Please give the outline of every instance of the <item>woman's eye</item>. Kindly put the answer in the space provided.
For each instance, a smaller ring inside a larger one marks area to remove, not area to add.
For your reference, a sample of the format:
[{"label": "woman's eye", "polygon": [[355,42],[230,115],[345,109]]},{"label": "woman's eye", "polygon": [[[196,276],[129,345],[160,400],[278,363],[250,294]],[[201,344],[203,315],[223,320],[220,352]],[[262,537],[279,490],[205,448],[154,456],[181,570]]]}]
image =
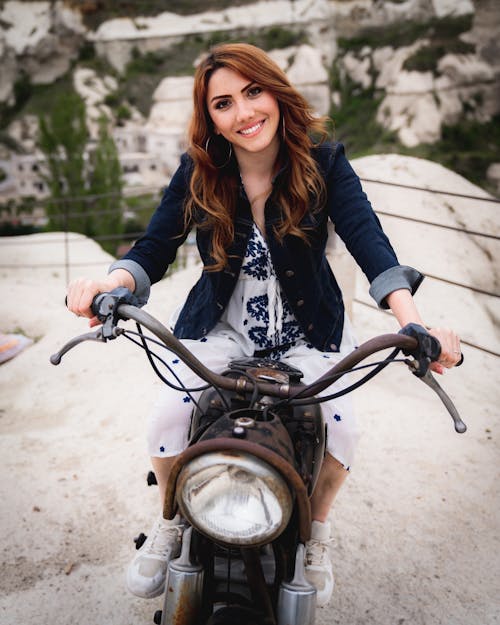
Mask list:
[{"label": "woman's eye", "polygon": [[263,90],[262,87],[258,86],[259,85],[255,85],[251,87],[250,87],[248,91],[248,95],[251,97],[253,97],[257,96],[261,94]]},{"label": "woman's eye", "polygon": [[221,100],[218,100],[215,105],[215,109],[216,109],[220,110],[228,107],[230,103],[230,101],[225,99]]}]

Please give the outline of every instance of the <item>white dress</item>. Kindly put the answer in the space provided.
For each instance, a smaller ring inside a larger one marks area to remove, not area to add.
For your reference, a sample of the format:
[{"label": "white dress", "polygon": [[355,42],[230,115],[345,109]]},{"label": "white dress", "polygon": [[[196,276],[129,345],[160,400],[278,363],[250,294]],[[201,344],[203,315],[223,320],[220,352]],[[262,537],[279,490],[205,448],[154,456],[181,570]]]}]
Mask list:
[{"label": "white dress", "polygon": [[[303,382],[309,383],[321,376],[339,360],[355,348],[347,316],[344,325],[342,341],[339,352],[322,352],[313,347],[306,339],[279,285],[266,242],[258,228],[254,223],[238,280],[229,303],[216,327],[200,340],[183,339],[183,343],[209,368],[217,372],[226,369],[229,360],[265,351],[269,358],[278,359],[301,370],[304,374]],[[148,433],[148,446],[150,455],[160,457],[175,456],[187,446],[192,400],[188,395],[163,386],[151,415]],[[327,451],[347,468],[351,467],[358,436],[350,397],[346,395],[321,404],[324,419],[327,425]],[[174,355],[169,363],[186,386],[195,387],[200,385],[200,380]],[[344,376],[331,388],[321,393],[326,395],[346,387],[349,376]],[[195,399],[199,394],[193,393]]]}]

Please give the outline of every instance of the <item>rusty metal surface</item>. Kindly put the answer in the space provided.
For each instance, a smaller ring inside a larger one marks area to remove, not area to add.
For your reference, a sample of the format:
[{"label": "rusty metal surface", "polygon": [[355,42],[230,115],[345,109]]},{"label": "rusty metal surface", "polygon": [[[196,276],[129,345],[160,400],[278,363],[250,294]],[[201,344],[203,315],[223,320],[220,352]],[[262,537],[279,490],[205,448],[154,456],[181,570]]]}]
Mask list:
[{"label": "rusty metal surface", "polygon": [[243,408],[223,415],[208,428],[201,437],[199,441],[210,440],[217,438],[231,438],[237,421],[241,424],[242,420],[250,420],[252,426],[244,428],[244,438],[248,441],[263,446],[279,455],[289,463],[292,467],[296,468],[295,456],[292,442],[286,428],[280,418],[276,417],[270,410],[268,414],[269,418],[263,421],[263,410]]}]

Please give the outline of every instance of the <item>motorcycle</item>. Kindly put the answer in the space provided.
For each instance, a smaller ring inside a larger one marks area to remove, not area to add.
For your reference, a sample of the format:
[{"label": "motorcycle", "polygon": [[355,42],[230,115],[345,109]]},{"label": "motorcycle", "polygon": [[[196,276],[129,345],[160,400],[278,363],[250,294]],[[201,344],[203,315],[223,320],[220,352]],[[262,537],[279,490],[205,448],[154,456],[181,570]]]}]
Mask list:
[{"label": "motorcycle", "polygon": [[[404,362],[412,373],[436,392],[452,417],[456,432],[465,433],[466,427],[450,399],[431,374],[429,364],[439,358],[440,344],[420,326],[409,324],[397,334],[381,335],[362,344],[312,384],[301,383],[302,372],[278,361],[256,357],[231,361],[222,375],[210,371],[161,323],[138,306],[135,298],[126,288],[95,296],[92,309],[102,323],[98,329],[72,339],[49,359],[56,366],[69,350],[86,340],[105,342],[123,336],[143,348],[156,374],[166,383],[188,393],[202,391],[192,415],[189,445],[177,458],[170,473],[166,489],[164,517],[170,520],[179,512],[188,524],[183,536],[180,556],[169,563],[162,610],[155,613],[154,622],[159,625],[296,625],[315,625],[316,590],[305,578],[305,543],[310,538],[311,522],[310,497],[317,481],[325,451],[326,433],[320,406],[322,402],[358,388],[391,363]],[[164,358],[152,349],[152,345],[168,350],[184,361],[206,384],[195,389],[186,389],[178,380],[178,387],[166,378],[159,365],[169,368]],[[317,397],[344,374],[366,368],[373,369],[341,391]],[[370,355],[392,348],[392,352],[382,360],[357,366]],[[122,320],[136,321],[137,332],[120,326]],[[138,549],[146,537],[142,534],[135,542]],[[155,475],[150,471],[148,483],[155,484]],[[144,335],[144,327],[155,336]],[[402,350],[404,358],[396,358]]]}]

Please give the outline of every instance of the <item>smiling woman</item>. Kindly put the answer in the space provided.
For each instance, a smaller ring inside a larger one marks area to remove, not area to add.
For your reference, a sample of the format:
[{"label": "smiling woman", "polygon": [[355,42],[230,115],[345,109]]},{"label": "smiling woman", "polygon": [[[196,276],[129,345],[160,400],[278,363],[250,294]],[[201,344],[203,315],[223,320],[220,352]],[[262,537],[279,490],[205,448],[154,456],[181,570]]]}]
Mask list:
[{"label": "smiling woman", "polygon": [[[254,81],[249,82],[246,77],[227,68],[221,67],[212,74],[207,91],[207,106],[212,122],[214,135],[221,135],[232,147],[239,165],[242,180],[251,205],[252,216],[259,229],[264,233],[264,210],[265,202],[272,188],[271,181],[280,148],[277,132],[280,121],[280,112],[278,102],[274,96]],[[259,169],[255,170],[253,164],[253,156],[259,154]]]},{"label": "smiling woman", "polygon": [[[310,105],[289,82],[283,71],[261,50],[248,44],[224,44],[213,48],[197,67],[194,86],[194,108],[189,130],[189,147],[142,239],[120,260],[112,265],[108,277],[101,281],[78,280],[69,285],[68,304],[71,311],[95,320],[89,306],[96,293],[126,285],[146,302],[151,284],[160,280],[191,229],[196,227],[198,249],[205,269],[172,322],[174,332],[204,364],[214,372],[225,370],[229,361],[241,357],[264,356],[301,369],[305,384],[319,377],[355,347],[340,290],[325,255],[329,219],[371,283],[370,293],[381,307],[391,308],[400,324],[424,324],[411,298],[424,276],[411,267],[401,266],[367,199],[341,145],[326,142],[326,119],[316,116]],[[356,421],[350,400],[346,395],[322,403],[322,411],[327,430],[327,451],[311,501],[311,539],[306,545],[306,574],[318,591],[318,606],[329,602],[333,589],[333,572],[326,548],[330,541],[329,510],[353,463],[357,437]],[[192,398],[165,385],[151,414],[147,441],[162,497],[174,458],[187,446]],[[127,571],[128,588],[139,596],[152,597],[162,593],[169,560],[178,554],[185,523],[178,517],[169,522],[160,517]],[[441,366],[451,367],[458,361],[459,339],[451,330],[430,331],[442,342]],[[177,359],[172,362],[176,376],[187,388],[200,387],[200,380]]]}]

